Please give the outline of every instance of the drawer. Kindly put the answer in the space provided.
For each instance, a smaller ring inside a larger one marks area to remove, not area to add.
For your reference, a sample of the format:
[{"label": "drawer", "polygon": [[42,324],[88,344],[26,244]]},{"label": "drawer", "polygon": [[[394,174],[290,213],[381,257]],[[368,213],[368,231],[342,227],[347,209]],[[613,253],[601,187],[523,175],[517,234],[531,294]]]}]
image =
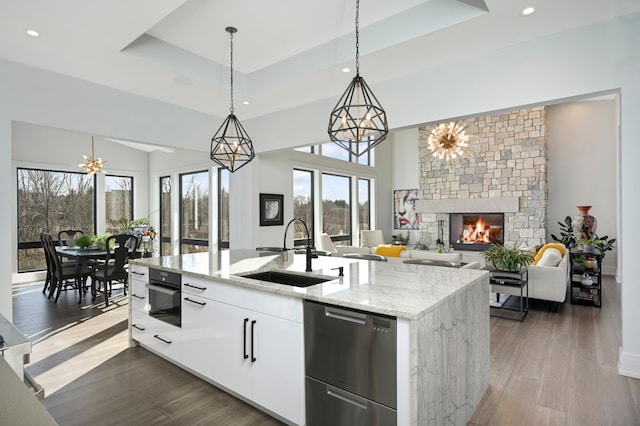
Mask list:
[{"label": "drawer", "polygon": [[164,357],[177,362],[181,362],[181,329],[165,323],[149,316],[145,313],[132,310],[131,331],[131,337],[142,345]]},{"label": "drawer", "polygon": [[183,294],[189,294],[206,298],[211,299],[215,299],[214,297],[215,289],[214,291],[215,284],[211,281],[200,278],[187,275],[182,275],[182,290]]},{"label": "drawer", "polygon": [[131,302],[131,309],[143,312],[146,314],[148,311],[147,303],[148,305],[148,290],[145,283],[136,280],[132,280],[130,288]]},{"label": "drawer", "polygon": [[143,282],[148,282],[149,273],[148,268],[148,267],[140,265],[131,264],[130,267],[130,271],[132,280],[139,280]]}]

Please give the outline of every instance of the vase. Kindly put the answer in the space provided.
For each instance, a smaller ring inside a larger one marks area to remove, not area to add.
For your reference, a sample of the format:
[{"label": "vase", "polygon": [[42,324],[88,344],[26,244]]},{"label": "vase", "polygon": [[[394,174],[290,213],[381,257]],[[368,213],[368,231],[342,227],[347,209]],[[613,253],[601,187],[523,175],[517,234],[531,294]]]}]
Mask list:
[{"label": "vase", "polygon": [[594,236],[596,229],[597,225],[597,221],[595,217],[589,213],[591,206],[577,206],[579,214],[575,216],[572,223],[574,232],[576,239],[583,239],[587,240]]}]

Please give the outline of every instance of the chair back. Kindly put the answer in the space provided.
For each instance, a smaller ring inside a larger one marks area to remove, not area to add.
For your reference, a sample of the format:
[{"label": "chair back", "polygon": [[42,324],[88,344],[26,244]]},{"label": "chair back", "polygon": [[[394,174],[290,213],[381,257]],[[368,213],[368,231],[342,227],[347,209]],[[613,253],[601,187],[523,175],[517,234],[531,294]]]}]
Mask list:
[{"label": "chair back", "polygon": [[41,233],[41,240],[45,254],[48,263],[48,267],[51,267],[51,272],[58,275],[59,279],[62,272],[62,263],[60,258],[55,250],[55,245],[51,235],[45,233]]},{"label": "chair back", "polygon": [[47,246],[50,241],[52,245],[54,243],[50,234],[42,233],[41,232],[40,237],[40,238],[45,258],[48,273],[52,273],[53,271],[53,265],[50,256],[49,248]]},{"label": "chair back", "polygon": [[361,230],[361,247],[370,247],[374,248],[379,245],[384,244],[384,239],[383,234],[381,230]]},{"label": "chair back", "polygon": [[128,258],[135,258],[139,257],[137,251],[139,247],[141,242],[142,236],[138,233],[133,234],[127,233],[126,235],[129,237],[125,245],[128,248],[129,252]]},{"label": "chair back", "polygon": [[70,230],[61,230],[58,234],[58,240],[60,243],[60,245],[71,246],[75,246],[75,239],[80,236],[84,234],[84,231],[78,230],[68,229]]},{"label": "chair back", "polygon": [[[123,234],[108,236],[106,243],[107,254],[106,259],[107,264],[113,267],[110,271],[108,279],[123,279],[127,278],[128,274],[127,270],[125,269],[129,256],[130,250],[127,244],[133,235]],[[114,262],[110,263],[111,259]]]}]

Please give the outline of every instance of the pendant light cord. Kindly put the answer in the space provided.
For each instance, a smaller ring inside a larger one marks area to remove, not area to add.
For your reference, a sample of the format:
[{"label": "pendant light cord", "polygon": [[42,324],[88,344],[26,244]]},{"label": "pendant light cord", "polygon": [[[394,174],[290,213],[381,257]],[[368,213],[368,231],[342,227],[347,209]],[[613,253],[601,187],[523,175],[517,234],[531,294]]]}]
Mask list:
[{"label": "pendant light cord", "polygon": [[230,65],[230,111],[232,115],[234,113],[233,98],[233,44],[233,32],[230,32],[230,58],[231,56]]},{"label": "pendant light cord", "polygon": [[356,16],[355,20],[356,32],[356,75],[359,75],[359,0],[356,0]]}]

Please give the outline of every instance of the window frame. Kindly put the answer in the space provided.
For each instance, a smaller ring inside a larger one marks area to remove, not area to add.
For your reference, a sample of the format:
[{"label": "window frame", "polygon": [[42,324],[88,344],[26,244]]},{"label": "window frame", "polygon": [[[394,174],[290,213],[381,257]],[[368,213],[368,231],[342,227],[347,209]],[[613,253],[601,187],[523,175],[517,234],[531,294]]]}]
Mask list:
[{"label": "window frame", "polygon": [[[230,173],[227,169],[223,168],[218,168],[218,192],[217,196],[218,218],[218,247],[221,249],[228,249],[230,246],[230,241],[223,239],[223,195],[222,175],[225,171],[229,176],[229,186],[228,190],[229,194],[229,204],[230,202]],[[230,228],[230,217],[227,217],[227,223]],[[228,206],[227,211],[229,214],[230,210],[230,206]],[[230,240],[231,233],[229,228],[229,238]]]},{"label": "window frame", "polygon": [[[293,169],[293,173],[298,172],[308,173],[310,178],[310,217],[311,215],[310,223],[307,223],[308,230],[310,234],[309,237],[311,239],[312,245],[314,245],[315,237],[315,180],[314,182],[315,176],[314,171],[312,170],[295,167]],[[307,246],[307,238],[297,239],[294,236],[294,246]],[[292,203],[295,199],[295,195],[292,190]]]},{"label": "window frame", "polygon": [[[60,170],[31,167],[20,167],[16,167],[16,188],[16,239],[18,240],[20,234],[19,230],[20,224],[20,193],[19,188],[20,182],[19,175],[22,170],[28,170],[41,172],[58,173],[78,175],[85,175],[83,179],[87,178],[85,172],[77,171]],[[37,241],[17,241],[16,248],[16,266],[18,274],[35,272],[43,270],[45,269],[24,270],[20,271],[20,250],[31,249],[38,249],[42,248],[42,242],[38,239]],[[97,227],[97,176],[93,175],[91,178],[93,189],[93,225],[92,223],[93,228],[92,232],[95,234]],[[54,241],[57,240],[57,235],[51,235],[54,237]]]},{"label": "window frame", "polygon": [[[183,234],[183,177],[189,175],[194,175],[202,173],[207,173],[207,180],[209,196],[209,204],[211,191],[210,188],[210,170],[205,169],[189,172],[181,173],[178,175],[179,187],[179,253],[183,255],[183,245],[191,245],[209,247],[209,236],[205,239],[185,238]],[[210,233],[211,221],[211,215],[209,214],[207,225]]]},{"label": "window frame", "polygon": [[[351,244],[353,240],[353,205],[352,182],[353,176],[340,174],[336,172],[330,172],[323,171],[321,174],[322,187],[322,191],[324,191],[324,182],[322,178],[324,175],[341,177],[342,178],[346,178],[348,183],[348,198],[349,210],[348,214],[349,222],[349,233],[340,235],[329,235],[333,242],[346,241]],[[323,210],[320,226],[324,233],[324,212]],[[321,203],[324,204],[323,194],[321,192],[320,199]]]},{"label": "window frame", "polygon": [[107,218],[106,211],[107,207],[106,186],[106,178],[123,178],[130,179],[131,183],[130,198],[130,207],[129,216],[128,220],[130,221],[134,220],[134,199],[135,201],[134,192],[134,187],[135,181],[133,176],[115,175],[110,174],[105,176],[104,191],[105,197],[104,195],[105,218],[105,232],[107,229]]}]

